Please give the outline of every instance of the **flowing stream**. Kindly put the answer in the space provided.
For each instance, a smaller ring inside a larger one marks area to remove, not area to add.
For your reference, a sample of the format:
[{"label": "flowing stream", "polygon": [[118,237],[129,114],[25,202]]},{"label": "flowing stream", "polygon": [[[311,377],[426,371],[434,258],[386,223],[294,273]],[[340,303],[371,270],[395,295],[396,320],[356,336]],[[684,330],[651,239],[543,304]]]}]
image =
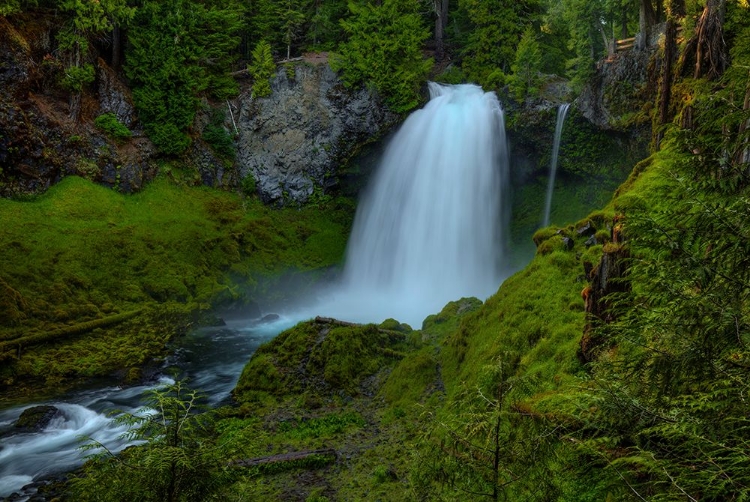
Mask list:
[{"label": "flowing stream", "polygon": [[[223,327],[198,329],[179,341],[165,368],[179,368],[179,377],[209,396],[212,406],[226,402],[247,360],[258,346],[299,321],[320,314],[358,322],[379,322],[391,316],[419,328],[425,316],[440,311],[446,302],[466,296],[485,298],[496,291],[503,277],[509,219],[508,188],[508,157],[502,109],[494,93],[486,93],[474,85],[447,86],[430,83],[431,100],[407,119],[392,140],[356,216],[342,280],[314,306],[303,308],[264,325],[249,320],[232,322]],[[113,451],[124,449],[123,428],[114,425],[109,415],[114,409],[132,413],[140,408],[145,392],[164,383],[165,378],[148,386],[122,388],[111,386],[82,391],[44,403],[57,407],[61,413],[40,432],[17,433],[11,426],[29,404],[0,411],[0,497],[8,496],[34,480],[76,468],[84,461],[78,447],[82,436],[97,440]]]},{"label": "flowing stream", "polygon": [[550,224],[550,219],[552,199],[557,167],[560,144],[564,121],[570,105],[569,103],[564,103],[558,108],[555,132],[550,167],[550,172],[547,192],[545,204],[545,209],[542,226],[545,227]]}]

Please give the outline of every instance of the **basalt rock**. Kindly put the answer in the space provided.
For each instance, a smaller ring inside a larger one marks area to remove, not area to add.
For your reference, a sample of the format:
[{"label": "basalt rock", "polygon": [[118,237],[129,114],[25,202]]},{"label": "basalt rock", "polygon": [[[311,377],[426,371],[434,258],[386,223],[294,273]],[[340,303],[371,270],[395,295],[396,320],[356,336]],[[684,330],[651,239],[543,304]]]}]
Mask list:
[{"label": "basalt rock", "polygon": [[113,113],[125,126],[132,127],[137,122],[129,91],[102,59],[96,61],[97,93],[93,88],[85,90],[81,97],[81,114],[75,119],[70,116],[69,94],[58,86],[65,66],[51,51],[50,41],[54,36],[53,28],[42,19],[26,19],[14,26],[6,18],[0,18],[0,197],[41,193],[65,176],[76,175],[127,192],[137,191],[157,173],[153,158],[156,152],[151,143],[136,131],[134,139],[120,144],[92,125],[94,118],[103,113]]},{"label": "basalt rock", "polygon": [[53,419],[60,415],[60,410],[54,406],[46,405],[41,405],[28,408],[24,410],[14,425],[16,430],[22,432],[37,432],[44,429]]},{"label": "basalt rock", "polygon": [[136,124],[137,118],[131,95],[129,88],[120,81],[115,71],[108,66],[100,57],[97,61],[97,72],[99,103],[101,113],[113,113],[121,123],[129,128],[133,128]]},{"label": "basalt rock", "polygon": [[655,89],[650,86],[649,73],[649,65],[657,45],[652,43],[647,50],[632,50],[620,52],[598,62],[593,76],[575,101],[575,105],[584,117],[600,129],[620,131],[624,132],[636,127],[648,129],[650,126],[645,112],[639,121],[639,113],[653,101]]},{"label": "basalt rock", "polygon": [[365,143],[383,134],[401,118],[388,109],[377,95],[366,89],[351,89],[344,87],[327,63],[300,63],[292,70],[281,67],[272,81],[272,95],[262,98],[254,98],[248,88],[238,97],[239,113],[237,120],[239,169],[242,176],[251,176],[255,179],[257,191],[263,201],[277,205],[305,203],[316,188],[327,191],[338,183],[338,168]]}]

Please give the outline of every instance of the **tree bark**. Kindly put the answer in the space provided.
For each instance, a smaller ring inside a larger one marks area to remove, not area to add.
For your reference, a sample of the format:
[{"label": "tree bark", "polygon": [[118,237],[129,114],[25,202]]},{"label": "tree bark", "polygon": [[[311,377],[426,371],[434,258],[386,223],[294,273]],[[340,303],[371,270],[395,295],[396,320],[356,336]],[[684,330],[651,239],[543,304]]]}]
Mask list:
[{"label": "tree bark", "polygon": [[443,60],[445,56],[444,39],[444,35],[447,24],[448,8],[449,0],[433,0],[433,5],[436,18],[435,19],[435,59],[439,62]]},{"label": "tree bark", "polygon": [[694,79],[704,76],[712,80],[722,75],[727,66],[726,46],[723,35],[723,28],[726,0],[708,0],[695,28],[695,60]]},{"label": "tree bark", "polygon": [[656,13],[650,0],[640,0],[639,5],[639,33],[636,38],[636,43],[635,45],[638,50],[644,50],[649,44],[649,39],[652,28],[656,22]]},{"label": "tree bark", "polygon": [[659,98],[659,103],[658,126],[655,130],[655,145],[658,150],[664,133],[664,127],[670,120],[670,102],[673,67],[676,51],[676,21],[672,15],[668,15],[665,31],[665,38],[664,53]]},{"label": "tree bark", "polygon": [[119,26],[115,25],[112,31],[112,54],[111,65],[114,71],[118,71],[121,63],[120,51],[121,53],[121,30]]}]

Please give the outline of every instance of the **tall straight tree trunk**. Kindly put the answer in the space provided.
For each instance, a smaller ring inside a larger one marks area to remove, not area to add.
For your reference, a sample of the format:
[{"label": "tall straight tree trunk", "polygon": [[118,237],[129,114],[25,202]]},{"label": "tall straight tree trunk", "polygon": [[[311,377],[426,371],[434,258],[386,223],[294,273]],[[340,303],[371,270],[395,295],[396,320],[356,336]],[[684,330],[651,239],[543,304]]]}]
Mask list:
[{"label": "tall straight tree trunk", "polygon": [[436,18],[435,19],[435,57],[438,62],[442,61],[445,55],[444,42],[444,34],[447,26],[448,4],[449,0],[434,0],[433,5]]},{"label": "tall straight tree trunk", "polygon": [[[736,162],[739,164],[750,164],[750,138],[745,137],[741,144],[742,145],[739,149],[736,158]],[[750,109],[750,71],[748,74],[748,82],[747,82],[743,105],[743,111],[747,113]],[[739,133],[740,138],[742,138],[750,128],[750,118],[748,118],[740,124]]]},{"label": "tall straight tree trunk", "polygon": [[636,38],[636,48],[643,51],[649,44],[650,35],[652,28],[656,22],[656,15],[651,0],[640,0],[639,5],[639,32]]},{"label": "tall straight tree trunk", "polygon": [[665,125],[670,121],[670,108],[671,88],[673,69],[673,64],[676,53],[676,22],[674,16],[668,14],[665,31],[664,54],[659,94],[659,103],[658,124],[655,130],[655,141],[656,149],[659,149],[660,143],[663,137]]},{"label": "tall straight tree trunk", "polygon": [[112,32],[112,55],[111,64],[113,69],[117,71],[119,69],[121,62],[120,54],[121,50],[121,36],[122,36],[120,27],[118,25],[114,25]]}]

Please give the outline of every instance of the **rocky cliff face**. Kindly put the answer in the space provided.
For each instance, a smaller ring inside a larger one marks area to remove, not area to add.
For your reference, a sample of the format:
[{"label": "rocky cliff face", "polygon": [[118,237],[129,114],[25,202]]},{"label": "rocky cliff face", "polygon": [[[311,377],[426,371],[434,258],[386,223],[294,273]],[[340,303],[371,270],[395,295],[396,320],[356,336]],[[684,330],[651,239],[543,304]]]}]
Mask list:
[{"label": "rocky cliff face", "polygon": [[[129,89],[120,76],[102,58],[95,60],[96,80],[82,95],[80,116],[74,121],[69,114],[69,94],[59,86],[64,67],[54,55],[55,26],[39,19],[26,19],[11,23],[0,16],[0,197],[42,192],[67,175],[78,175],[125,192],[138,191],[159,172],[159,154],[141,129]],[[215,153],[200,137],[211,115],[211,105],[207,102],[195,120],[193,144],[177,162],[193,173],[181,177],[184,181],[235,190],[249,174],[256,182],[257,190],[264,202],[278,204],[307,202],[316,187],[326,190],[337,184],[341,167],[365,143],[383,134],[399,120],[375,95],[366,89],[350,90],[344,88],[323,57],[312,62],[303,62],[294,67],[281,68],[273,81],[273,94],[267,98],[253,99],[250,86],[235,100],[233,109],[236,128],[228,113],[224,128],[235,137],[238,154],[234,162]],[[111,113],[133,133],[132,139],[116,141],[94,126],[94,119],[104,113]],[[213,105],[224,108],[224,102]]]},{"label": "rocky cliff face", "polygon": [[53,27],[39,20],[18,24],[24,29],[18,29],[0,16],[0,197],[42,192],[66,175],[78,175],[128,192],[140,189],[145,181],[157,174],[153,160],[155,152],[150,142],[136,132],[133,139],[125,143],[115,142],[93,126],[93,118],[102,113],[112,112],[128,127],[136,126],[135,114],[127,89],[102,59],[97,61],[96,84],[99,92],[85,92],[82,98],[82,113],[78,120],[70,119],[68,107],[68,95],[58,86],[63,66],[52,54]]},{"label": "rocky cliff face", "polygon": [[281,67],[272,82],[273,95],[265,98],[254,98],[247,90],[239,97],[238,138],[238,156],[239,170],[243,177],[250,175],[254,178],[258,193],[264,202],[281,205],[289,203],[304,203],[310,198],[316,188],[327,189],[337,184],[337,170],[363,144],[385,133],[399,120],[399,116],[389,111],[378,97],[366,89],[351,90],[344,87],[327,63],[308,63],[304,62],[288,69]]},{"label": "rocky cliff face", "polygon": [[[658,46],[659,31],[657,29],[654,38],[646,50],[632,50],[619,52],[608,58],[598,62],[594,75],[575,102],[576,107],[580,110],[583,116],[598,128],[608,130],[626,131],[636,127],[649,129],[648,108],[654,100],[656,90],[655,85],[657,76],[653,66],[653,56]],[[645,130],[645,136],[649,137],[649,132]]]}]

